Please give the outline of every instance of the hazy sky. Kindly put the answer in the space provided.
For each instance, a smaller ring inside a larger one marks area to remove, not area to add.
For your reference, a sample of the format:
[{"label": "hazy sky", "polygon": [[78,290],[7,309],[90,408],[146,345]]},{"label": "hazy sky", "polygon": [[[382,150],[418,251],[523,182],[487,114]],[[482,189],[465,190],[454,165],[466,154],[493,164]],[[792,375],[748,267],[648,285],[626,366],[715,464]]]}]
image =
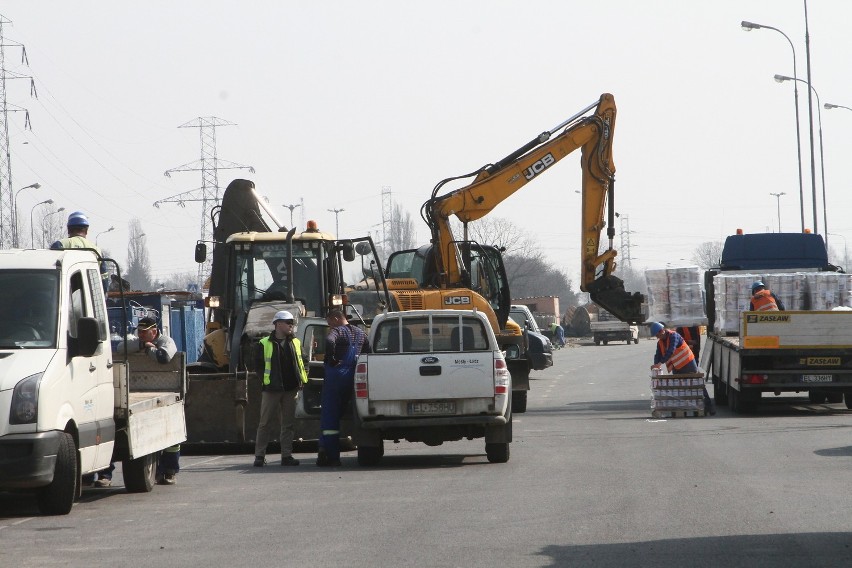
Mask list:
[{"label": "hazy sky", "polygon": [[[145,232],[155,279],[195,269],[193,247],[200,234],[201,204],[152,206],[154,201],[201,187],[201,172],[162,175],[166,170],[201,159],[199,130],[178,126],[210,115],[236,124],[217,129],[218,159],[253,166],[256,171],[220,170],[221,189],[237,176],[252,179],[288,226],[290,213],[283,205],[304,202],[294,219],[316,219],[322,228],[333,233],[337,207],[341,236],[377,235],[381,223],[382,187],[390,186],[394,199],[413,215],[421,243],[428,238],[418,210],[440,179],[469,172],[502,158],[544,130],[550,129],[609,91],[619,107],[614,141],[617,210],[629,220],[632,265],[645,269],[683,263],[701,242],[719,240],[741,227],[749,233],[778,230],[775,192],[781,192],[781,229],[801,229],[793,86],[774,82],[773,74],[793,75],[793,56],[787,39],[773,30],[742,31],[740,21],[748,20],[782,29],[795,44],[800,79],[807,76],[803,1],[786,0],[646,1],[359,1],[55,1],[5,0],[0,7],[4,24],[6,69],[34,77],[39,98],[30,98],[27,81],[7,81],[7,100],[29,110],[32,131],[25,130],[23,113],[10,114],[9,129],[14,189],[39,181],[41,189],[20,192],[19,215],[28,224],[33,205],[49,197],[68,212],[79,208],[91,215],[90,237],[114,225],[98,242],[122,262],[126,257],[129,219],[139,217]],[[539,239],[549,259],[577,281],[580,260],[579,151],[500,205],[491,216],[510,219]],[[852,107],[850,80],[852,1],[812,0],[808,4],[812,81],[822,101]],[[851,111],[821,110],[828,216],[829,242],[839,253],[852,234]],[[799,84],[806,227],[813,227],[806,84]],[[815,129],[819,232],[824,232],[819,140]],[[24,43],[30,66],[20,66],[20,50],[7,44]]]}]

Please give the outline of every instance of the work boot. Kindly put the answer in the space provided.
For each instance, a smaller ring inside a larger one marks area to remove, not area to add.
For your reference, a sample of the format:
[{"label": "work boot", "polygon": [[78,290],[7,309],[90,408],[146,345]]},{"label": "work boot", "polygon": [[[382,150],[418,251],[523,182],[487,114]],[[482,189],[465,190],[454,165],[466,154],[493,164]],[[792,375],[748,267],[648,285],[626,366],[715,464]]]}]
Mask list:
[{"label": "work boot", "polygon": [[164,475],[161,484],[164,485],[172,485],[176,484],[176,473],[171,470],[167,470]]},{"label": "work boot", "polygon": [[281,465],[284,466],[298,466],[301,462],[297,459],[293,458],[293,457],[294,456],[290,455],[289,456],[285,456],[281,458]]},{"label": "work boot", "polygon": [[94,482],[94,486],[103,488],[112,486],[111,485],[111,478],[99,478],[98,480]]},{"label": "work boot", "polygon": [[253,462],[254,467],[262,467],[266,464],[265,457],[263,456],[255,456],[254,464]]}]

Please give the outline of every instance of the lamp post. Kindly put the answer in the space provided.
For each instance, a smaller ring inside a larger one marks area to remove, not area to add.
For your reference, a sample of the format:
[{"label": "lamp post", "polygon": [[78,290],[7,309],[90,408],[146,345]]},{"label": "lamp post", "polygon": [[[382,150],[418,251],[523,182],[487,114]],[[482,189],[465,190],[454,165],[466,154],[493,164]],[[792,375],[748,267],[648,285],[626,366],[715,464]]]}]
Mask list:
[{"label": "lamp post", "polygon": [[35,249],[34,236],[34,228],[33,215],[34,209],[40,205],[47,204],[53,204],[53,199],[49,199],[40,202],[34,205],[31,209],[31,247]]},{"label": "lamp post", "polygon": [[[782,83],[786,81],[803,82],[807,84],[817,100],[818,120],[818,131],[820,150],[820,158],[821,178],[824,218],[824,223],[823,232],[826,236],[826,246],[828,243],[827,216],[826,197],[824,173],[824,160],[823,141],[821,121],[820,98],[815,88],[802,79],[798,79],[776,74],[774,77],[777,82]],[[814,232],[817,233],[817,212],[816,193],[814,188],[813,198],[814,202],[813,216],[814,222]]]},{"label": "lamp post", "polygon": [[846,106],[833,104],[829,103],[824,103],[824,108],[828,110],[838,108],[840,108],[852,111],[852,108]]},{"label": "lamp post", "polygon": [[[95,244],[97,245],[99,236],[102,234],[110,232],[114,230],[114,226],[112,226],[107,229],[96,234],[95,240]],[[145,234],[141,235],[144,236],[144,235]]]},{"label": "lamp post", "polygon": [[[60,213],[66,209],[63,207],[61,207],[55,211],[51,212],[44,216],[44,223],[47,227],[49,218],[53,215]],[[43,248],[47,246],[47,229],[45,226],[43,232],[42,244]]]},{"label": "lamp post", "polygon": [[[800,123],[797,85],[794,81],[794,100],[795,110],[797,151],[800,198],[801,229],[803,233],[805,228],[804,213],[804,197],[803,182],[800,134]],[[789,42],[793,56],[793,62],[794,78],[797,78],[796,52],[793,44],[789,37],[782,31],[774,27],[759,24],[746,21],[742,21],[741,26],[744,31],[751,31],[757,29],[769,29],[779,33]]]},{"label": "lamp post", "polygon": [[781,232],[780,211],[780,197],[786,194],[783,192],[776,193],[770,192],[770,195],[775,196],[777,201],[777,206],[778,226],[778,230],[779,234]]},{"label": "lamp post", "polygon": [[301,204],[283,204],[284,207],[289,209],[290,211],[291,228],[294,227],[293,216],[293,210],[301,206]]},{"label": "lamp post", "polygon": [[17,208],[18,196],[20,192],[29,188],[38,189],[42,186],[38,183],[34,183],[16,190],[12,206],[13,218],[13,244],[16,249],[19,245],[19,233],[18,224],[19,224]]},{"label": "lamp post", "polygon": [[336,235],[339,239],[339,213],[344,211],[345,210],[341,208],[339,209],[328,209],[329,212],[333,212],[335,214],[336,222]]}]

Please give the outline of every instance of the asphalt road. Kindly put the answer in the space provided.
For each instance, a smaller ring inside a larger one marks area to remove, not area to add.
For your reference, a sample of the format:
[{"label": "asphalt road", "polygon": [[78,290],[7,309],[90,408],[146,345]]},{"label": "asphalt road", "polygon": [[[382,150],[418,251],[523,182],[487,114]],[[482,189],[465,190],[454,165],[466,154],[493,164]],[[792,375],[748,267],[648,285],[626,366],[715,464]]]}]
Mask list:
[{"label": "asphalt road", "polygon": [[709,566],[787,567],[852,565],[852,437],[852,413],[842,405],[815,405],[791,396],[769,401],[751,416],[734,416],[724,407],[712,418],[650,419],[648,369],[655,343],[641,339],[638,345],[576,345],[556,352],[554,368],[533,374],[528,413],[515,416],[511,460],[506,464],[488,464],[482,439],[434,446],[389,442],[380,467],[358,468],[353,451],[343,456],[343,467],[330,470],[315,468],[312,454],[297,454],[303,465],[285,469],[273,463],[264,468],[252,468],[252,456],[184,456],[176,487],[156,487],[151,494],[126,494],[121,487],[86,490],[69,516],[40,517],[28,496],[0,493],[0,567],[209,566],[216,567],[314,566],[507,567],[572,566],[632,567]]}]

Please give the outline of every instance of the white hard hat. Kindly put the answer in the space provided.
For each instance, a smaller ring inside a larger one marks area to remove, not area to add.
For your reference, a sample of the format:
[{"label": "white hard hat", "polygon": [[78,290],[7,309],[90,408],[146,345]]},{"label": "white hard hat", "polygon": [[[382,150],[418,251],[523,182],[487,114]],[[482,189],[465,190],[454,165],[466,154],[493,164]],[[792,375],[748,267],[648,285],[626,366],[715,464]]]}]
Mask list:
[{"label": "white hard hat", "polygon": [[273,319],[273,324],[280,320],[290,320],[295,322],[295,319],[292,313],[288,311],[278,311],[275,315]]}]

